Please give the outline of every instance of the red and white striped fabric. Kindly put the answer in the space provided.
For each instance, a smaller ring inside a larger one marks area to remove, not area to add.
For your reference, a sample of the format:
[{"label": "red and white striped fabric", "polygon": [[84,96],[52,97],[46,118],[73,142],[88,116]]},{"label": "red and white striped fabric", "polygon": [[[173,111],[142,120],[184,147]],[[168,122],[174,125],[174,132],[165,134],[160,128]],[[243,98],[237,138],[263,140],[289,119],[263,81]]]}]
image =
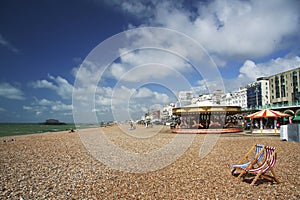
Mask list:
[{"label": "red and white striped fabric", "polygon": [[[269,146],[265,146],[266,154],[266,160],[265,158],[264,163],[263,163],[257,168],[253,168],[245,171],[247,171],[253,173],[259,173],[263,169],[262,174],[266,173],[270,168],[274,166],[276,162],[276,158],[277,156],[275,151],[275,147]],[[269,160],[269,165],[268,163]]]},{"label": "red and white striped fabric", "polygon": [[285,117],[290,115],[288,114],[286,114],[281,112],[268,109],[265,109],[254,113],[247,116],[245,117],[250,118],[257,118],[272,117]]}]

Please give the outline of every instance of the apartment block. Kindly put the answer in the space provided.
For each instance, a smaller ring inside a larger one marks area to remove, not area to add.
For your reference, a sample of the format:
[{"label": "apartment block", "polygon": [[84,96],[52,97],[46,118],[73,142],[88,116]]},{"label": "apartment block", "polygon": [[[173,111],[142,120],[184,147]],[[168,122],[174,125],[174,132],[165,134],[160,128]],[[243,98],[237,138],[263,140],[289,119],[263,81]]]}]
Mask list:
[{"label": "apartment block", "polygon": [[293,103],[300,102],[300,91],[299,87],[300,73],[300,68],[296,68],[291,70],[280,73],[274,75],[269,77],[271,104],[291,104]]}]

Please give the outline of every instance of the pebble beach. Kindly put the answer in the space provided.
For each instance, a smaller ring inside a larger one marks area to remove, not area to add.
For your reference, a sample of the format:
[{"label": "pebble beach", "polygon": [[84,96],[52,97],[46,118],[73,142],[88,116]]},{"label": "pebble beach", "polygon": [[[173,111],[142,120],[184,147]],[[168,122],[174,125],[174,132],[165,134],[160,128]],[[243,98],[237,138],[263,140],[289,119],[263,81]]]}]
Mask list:
[{"label": "pebble beach", "polygon": [[[87,150],[80,137],[79,131],[72,133],[67,131],[51,133],[0,137],[0,199],[140,199],[300,199],[300,143],[294,142],[281,141],[279,136],[269,135],[251,135],[243,133],[225,134],[218,135],[217,141],[210,152],[203,158],[199,158],[199,150],[205,138],[203,134],[195,135],[193,142],[183,155],[170,164],[158,170],[142,173],[130,173],[119,170],[113,169],[99,161]],[[231,169],[230,165],[237,163],[252,146],[258,143],[277,147],[277,162],[275,166],[275,172],[280,182],[279,184],[263,180],[259,180],[256,185],[250,186],[251,180],[237,181],[230,173]],[[156,150],[171,142],[175,136],[166,125],[154,135],[150,135],[156,127],[146,129],[144,126],[138,126],[131,132],[140,136],[146,135],[143,139],[126,134],[117,126],[87,129],[84,132],[91,132],[104,131],[108,139],[121,148],[137,153],[143,153]]]}]

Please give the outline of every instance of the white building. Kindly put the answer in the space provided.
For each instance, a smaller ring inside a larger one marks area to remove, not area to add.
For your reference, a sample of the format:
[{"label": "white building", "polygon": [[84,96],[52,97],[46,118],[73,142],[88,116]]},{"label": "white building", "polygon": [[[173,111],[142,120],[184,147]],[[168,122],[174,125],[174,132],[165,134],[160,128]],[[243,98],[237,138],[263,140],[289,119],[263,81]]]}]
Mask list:
[{"label": "white building", "polygon": [[231,92],[227,93],[221,97],[221,101],[220,103],[221,105],[232,106],[240,106],[242,108],[247,108],[247,88],[238,88],[240,89],[234,92]]},{"label": "white building", "polygon": [[193,98],[193,92],[191,91],[179,91],[179,101],[180,105],[178,106],[182,107],[180,106],[185,106],[191,104],[191,102]]},{"label": "white building", "polygon": [[268,78],[262,77],[264,78],[258,78],[257,81],[258,82],[260,83],[261,89],[261,96],[262,106],[264,106],[270,104],[270,97],[269,82],[269,78]]},{"label": "white building", "polygon": [[197,97],[192,98],[191,103],[192,104],[197,104],[197,102],[210,101],[212,100],[212,94],[203,94],[201,95],[200,95]]},{"label": "white building", "polygon": [[170,103],[170,104],[163,107],[161,113],[161,119],[165,120],[171,118],[173,114],[173,113],[172,111],[175,106],[175,105],[174,103]]},{"label": "white building", "polygon": [[214,104],[221,104],[221,98],[223,94],[224,96],[224,92],[221,90],[217,90],[213,93],[212,100]]},{"label": "white building", "polygon": [[270,98],[269,83],[269,79],[266,77],[260,77],[262,78],[258,78],[256,82],[251,83],[247,85],[247,106],[248,108],[260,106],[265,106],[269,104],[270,104]]}]

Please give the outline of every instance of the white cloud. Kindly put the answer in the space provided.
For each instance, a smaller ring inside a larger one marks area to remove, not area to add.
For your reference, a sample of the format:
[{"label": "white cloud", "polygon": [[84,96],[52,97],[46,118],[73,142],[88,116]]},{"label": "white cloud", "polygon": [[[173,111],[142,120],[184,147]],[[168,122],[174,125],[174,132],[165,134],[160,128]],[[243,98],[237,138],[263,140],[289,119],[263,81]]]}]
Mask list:
[{"label": "white cloud", "polygon": [[[251,60],[246,60],[240,68],[239,73],[237,77],[233,79],[223,79],[225,87],[225,91],[229,92],[234,91],[241,87],[245,87],[249,83],[256,81],[257,78],[262,77],[268,77],[272,75],[293,69],[300,67],[300,56],[287,56],[283,58],[270,59],[272,60],[262,63],[256,63]],[[217,82],[207,82],[204,80],[199,80],[198,85],[192,88],[196,94],[211,93],[214,91],[209,91],[208,88],[215,88],[219,87]]]},{"label": "white cloud", "polygon": [[56,87],[53,83],[48,81],[49,80],[39,80],[35,82],[31,85],[35,88],[46,88],[54,90],[56,89]]},{"label": "white cloud", "polygon": [[45,99],[41,99],[41,100],[36,99],[36,103],[39,105],[44,106],[48,106],[53,104],[53,102],[49,100]]},{"label": "white cloud", "polygon": [[143,87],[136,91],[136,94],[133,96],[136,98],[147,98],[152,97],[153,93],[150,89]]},{"label": "white cloud", "polygon": [[[216,70],[209,70],[216,66],[209,63],[211,57],[220,66],[225,66],[232,61],[242,63],[238,77],[233,80],[224,80],[227,90],[234,89],[253,81],[260,76],[268,76],[274,73],[297,67],[299,57],[289,57],[274,59],[269,62],[257,63],[257,58],[270,57],[277,52],[296,46],[299,42],[300,17],[298,1],[262,1],[256,0],[250,1],[223,0],[209,1],[193,1],[188,3],[169,1],[148,0],[142,1],[115,1],[105,1],[114,5],[119,5],[125,11],[136,16],[144,21],[140,27],[147,26],[157,26],[170,28],[184,33],[198,41],[205,49],[201,51],[197,45],[188,44],[184,39],[162,31],[158,34],[154,31],[146,31],[140,30],[134,37],[129,32],[122,42],[131,37],[128,47],[125,45],[118,49],[120,57],[108,67],[102,66],[101,57],[103,52],[94,51],[87,58],[80,67],[73,70],[77,75],[76,79],[78,86],[75,91],[75,98],[85,105],[82,109],[104,114],[119,106],[132,112],[137,111],[145,112],[150,105],[157,103],[169,103],[171,98],[166,94],[154,91],[142,86],[152,81],[165,86],[172,91],[189,89],[197,83],[194,89],[196,93],[213,92],[214,89],[223,89],[223,83],[217,78],[221,76]],[[201,78],[183,58],[187,58],[191,63],[200,68]],[[109,57],[111,52],[115,53],[116,49],[107,48],[105,52]],[[189,84],[184,84],[184,77]],[[210,56],[207,60],[206,50]]]},{"label": "white cloud", "polygon": [[146,0],[141,0],[137,1],[133,0],[125,0],[127,1],[119,0],[95,0],[93,1],[101,5],[103,5],[104,2],[105,3],[109,6],[113,7],[114,9],[118,9],[126,12],[133,15],[138,18],[142,18],[141,19],[146,17],[150,18],[153,14],[153,10],[155,7],[155,6],[159,0],[150,0],[152,1]]},{"label": "white cloud", "polygon": [[243,87],[247,85],[248,83],[256,81],[257,78],[262,77],[266,77],[279,73],[300,67],[300,57],[298,56],[287,56],[283,58],[281,58],[271,59],[271,60],[264,63],[255,63],[254,61],[250,60],[245,61],[243,65],[241,67],[239,72],[240,72],[237,78],[232,80],[225,80],[226,89],[229,91],[235,90],[239,88],[239,87]]},{"label": "white cloud", "polygon": [[24,110],[35,113],[36,116],[42,115],[43,113],[45,114],[46,112],[49,117],[49,112],[46,106],[40,106],[36,105],[32,104],[34,105],[28,106],[24,105],[23,108]]},{"label": "white cloud", "polygon": [[167,95],[162,93],[154,92],[155,100],[156,102],[160,102],[161,104],[165,104],[170,103],[170,97]]},{"label": "white cloud", "polygon": [[1,106],[0,108],[0,112],[5,112],[7,110],[3,108]]},{"label": "white cloud", "polygon": [[[124,10],[139,16],[144,14],[146,20],[142,26],[159,26],[171,28],[187,34],[199,41],[207,49],[209,53],[213,53],[219,56],[218,60],[223,59],[249,59],[260,58],[271,54],[278,50],[287,48],[296,45],[295,40],[300,41],[299,32],[300,26],[299,19],[300,15],[299,11],[300,5],[300,1],[264,0],[266,1],[255,0],[249,1],[221,0],[202,2],[192,2],[188,5],[184,4],[180,1],[176,3],[172,1],[149,1],[144,2],[144,7],[134,1],[122,4]],[[149,7],[151,7],[151,13],[149,13]]]},{"label": "white cloud", "polygon": [[94,90],[96,86],[99,80],[98,81],[99,77],[95,75],[100,74],[101,74],[103,70],[104,66],[102,66],[98,64],[93,62],[86,59],[82,63],[79,67],[73,68],[72,73],[76,78],[75,83],[80,86],[84,85],[88,85],[92,87],[93,87]]},{"label": "white cloud", "polygon": [[64,115],[71,115],[72,113],[73,106],[71,105],[66,104],[60,101],[53,101],[46,99],[41,99],[33,98],[35,99],[34,102],[32,102],[30,106],[26,105],[23,106],[23,109],[34,113],[37,115],[43,115],[47,118],[50,118],[50,115],[53,115],[55,119],[57,116]]},{"label": "white cloud", "polygon": [[214,91],[209,91],[208,86],[209,83],[210,85],[210,87],[214,87],[215,89],[216,85],[215,85],[216,83],[211,82],[207,82],[207,81],[203,79],[204,80],[199,80],[197,83],[197,85],[191,88],[195,95],[196,94],[204,94],[209,93]]},{"label": "white cloud", "polygon": [[[144,115],[147,108],[152,105],[164,105],[170,103],[170,97],[166,94],[150,90],[149,88],[144,87],[138,88],[140,89],[130,88],[122,85],[122,86],[116,88],[104,87],[99,87],[95,96],[95,107],[91,108],[92,102],[88,104],[91,109],[91,112],[95,112],[99,115],[110,117],[115,117],[114,120],[128,119],[127,116],[129,115],[136,116],[140,116]],[[114,112],[115,116],[112,115]]]},{"label": "white cloud", "polygon": [[42,80],[38,80],[32,83],[31,84],[33,88],[37,88],[38,89],[43,88],[50,89],[56,92],[61,98],[66,99],[70,99],[72,98],[73,86],[65,79],[59,76],[55,77],[49,75],[48,78],[51,80],[49,81],[44,79]]},{"label": "white cloud", "polygon": [[152,104],[159,103],[161,105],[165,104],[170,102],[170,98],[167,94],[161,93],[155,91],[151,91],[151,90],[145,87],[143,87],[141,88],[135,91],[135,92],[132,96],[135,100],[142,99],[139,101],[151,102]]},{"label": "white cloud", "polygon": [[[299,34],[300,26],[299,20],[300,16],[299,10],[300,6],[300,1],[284,1],[278,0],[272,1],[268,0],[264,1],[255,0],[251,1],[217,0],[216,1],[200,2],[184,5],[180,1],[176,3],[169,1],[147,1],[146,5],[150,5],[154,8],[151,14],[144,12],[145,15],[152,16],[146,20],[142,26],[152,25],[166,27],[180,31],[194,38],[201,43],[219,66],[226,66],[228,62],[233,61],[245,62],[240,69],[240,74],[234,80],[224,80],[227,90],[232,90],[256,80],[260,76],[268,76],[293,68],[299,67],[299,57],[275,58],[269,61],[262,63],[256,63],[254,59],[269,56],[281,50],[297,48],[300,40]],[[207,92],[207,85],[220,84],[212,81],[202,80],[198,81],[199,86],[194,88],[196,92]],[[137,15],[142,14],[141,9],[147,10],[147,6],[142,7],[130,1],[130,4],[133,9],[129,11],[124,6],[124,10]],[[166,40],[172,43],[172,38],[166,38]],[[183,42],[181,48],[185,48]]]},{"label": "white cloud", "polygon": [[240,73],[239,78],[247,79],[250,81],[255,81],[257,77],[269,76],[286,71],[296,68],[300,67],[300,57],[296,56],[294,57],[289,57],[273,59],[265,63],[259,63],[257,64],[252,61],[248,60],[246,61],[240,69]]},{"label": "white cloud", "polygon": [[126,1],[122,3],[122,6],[125,11],[137,14],[137,13],[141,14],[147,10],[148,10],[148,7],[144,4],[141,2],[138,1],[134,2]]},{"label": "white cloud", "polygon": [[33,107],[29,106],[23,106],[23,109],[26,110],[33,110]]},{"label": "white cloud", "polygon": [[161,79],[172,76],[175,73],[170,71],[176,71],[179,73],[186,73],[191,71],[191,66],[182,58],[169,52],[158,49],[155,50],[140,50],[136,52],[132,52],[121,57],[120,63],[113,63],[109,70],[111,75],[118,80],[122,78],[123,81],[134,82],[151,80],[156,79]]},{"label": "white cloud", "polygon": [[73,109],[72,105],[67,105],[61,102],[56,102],[56,104],[51,106],[51,109],[54,111],[71,111]]},{"label": "white cloud", "polygon": [[0,34],[0,45],[1,45],[7,48],[15,53],[17,53],[20,51],[9,42]]},{"label": "white cloud", "polygon": [[8,83],[0,83],[0,97],[8,98],[9,99],[20,100],[24,100],[25,98],[23,92],[18,88]]}]

